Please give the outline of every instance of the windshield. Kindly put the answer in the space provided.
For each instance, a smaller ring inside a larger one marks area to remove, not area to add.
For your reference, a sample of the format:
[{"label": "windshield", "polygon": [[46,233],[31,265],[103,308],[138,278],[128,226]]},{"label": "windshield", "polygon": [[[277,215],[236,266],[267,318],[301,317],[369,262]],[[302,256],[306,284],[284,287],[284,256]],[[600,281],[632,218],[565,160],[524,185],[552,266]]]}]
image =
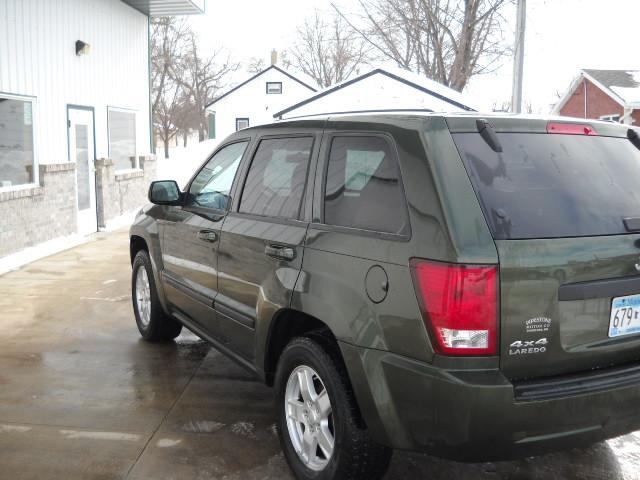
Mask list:
[{"label": "windshield", "polygon": [[627,217],[640,217],[640,152],[625,138],[603,137],[598,136],[513,133],[497,134],[504,153],[495,153],[478,133],[460,133],[453,136],[495,239],[526,239],[608,235],[628,233],[622,220]]}]

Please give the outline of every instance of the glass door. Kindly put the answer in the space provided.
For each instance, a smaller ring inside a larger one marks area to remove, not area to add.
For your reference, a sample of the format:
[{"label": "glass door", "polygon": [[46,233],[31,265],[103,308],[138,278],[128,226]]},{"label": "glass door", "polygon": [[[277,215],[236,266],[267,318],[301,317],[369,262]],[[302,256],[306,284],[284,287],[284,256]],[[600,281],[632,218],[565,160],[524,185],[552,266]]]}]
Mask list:
[{"label": "glass door", "polygon": [[95,191],[94,142],[94,124],[93,111],[88,109],[69,108],[69,160],[76,163],[76,200],[78,227],[78,234],[87,235],[97,231],[97,220]]}]

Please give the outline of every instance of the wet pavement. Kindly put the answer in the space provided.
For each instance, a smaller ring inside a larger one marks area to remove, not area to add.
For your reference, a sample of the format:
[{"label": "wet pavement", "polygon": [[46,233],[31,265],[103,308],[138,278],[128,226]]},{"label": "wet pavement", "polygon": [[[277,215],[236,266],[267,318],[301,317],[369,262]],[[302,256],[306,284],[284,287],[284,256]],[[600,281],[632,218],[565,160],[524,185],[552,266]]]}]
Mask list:
[{"label": "wet pavement", "polygon": [[[147,344],[139,339],[130,304],[130,271],[127,232],[97,235],[96,240],[32,264],[0,278],[0,479],[241,479],[292,479],[279,447],[274,427],[273,392],[193,335],[184,332],[173,344]],[[396,452],[387,479],[613,479],[640,479],[640,431],[590,447],[512,462],[461,464],[422,455]]]}]

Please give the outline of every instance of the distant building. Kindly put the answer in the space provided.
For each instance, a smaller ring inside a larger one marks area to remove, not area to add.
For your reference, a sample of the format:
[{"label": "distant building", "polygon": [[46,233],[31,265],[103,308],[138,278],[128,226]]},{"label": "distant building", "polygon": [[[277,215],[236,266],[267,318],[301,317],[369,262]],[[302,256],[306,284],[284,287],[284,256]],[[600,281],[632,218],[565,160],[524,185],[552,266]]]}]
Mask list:
[{"label": "distant building", "polygon": [[1,0],[0,8],[0,176],[0,258],[35,245],[56,241],[59,246],[68,240],[114,225],[145,202],[147,185],[155,175],[155,162],[151,155],[149,34],[150,16],[203,13],[205,0],[69,0],[54,2],[47,0],[9,1]]},{"label": "distant building", "polygon": [[462,111],[474,111],[479,110],[470,99],[458,92],[423,76],[399,69],[376,68],[366,73],[327,88],[275,113],[274,117],[282,119],[319,114],[373,110],[403,110]]},{"label": "distant building", "polygon": [[553,109],[552,114],[571,117],[614,121],[632,125],[640,125],[640,71],[612,70],[599,70],[583,69],[572,82],[568,89]]},{"label": "distant building", "polygon": [[274,64],[249,78],[212,101],[206,108],[209,121],[209,138],[223,139],[232,133],[245,128],[274,121],[274,113],[307,97],[316,92],[316,88],[307,80],[291,74],[276,65],[274,57]]}]

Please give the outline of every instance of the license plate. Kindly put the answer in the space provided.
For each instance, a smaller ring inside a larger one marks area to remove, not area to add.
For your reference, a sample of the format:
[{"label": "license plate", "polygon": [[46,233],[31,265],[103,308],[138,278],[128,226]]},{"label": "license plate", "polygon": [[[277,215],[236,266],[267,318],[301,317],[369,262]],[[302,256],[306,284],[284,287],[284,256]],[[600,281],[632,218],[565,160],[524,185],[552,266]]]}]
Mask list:
[{"label": "license plate", "polygon": [[640,333],[640,294],[614,298],[612,302],[608,337],[615,337],[637,333]]}]

